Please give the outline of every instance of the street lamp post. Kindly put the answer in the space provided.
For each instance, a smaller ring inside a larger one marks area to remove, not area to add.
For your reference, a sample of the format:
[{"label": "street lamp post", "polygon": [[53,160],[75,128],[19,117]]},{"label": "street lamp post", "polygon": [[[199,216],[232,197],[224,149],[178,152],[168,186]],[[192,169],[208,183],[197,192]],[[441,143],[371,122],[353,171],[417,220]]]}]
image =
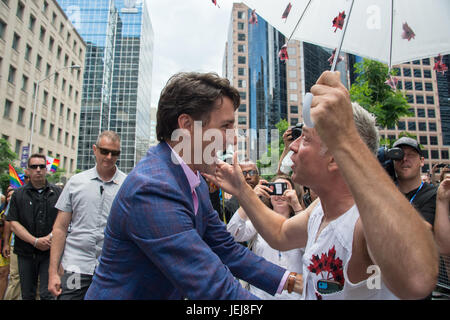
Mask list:
[{"label": "street lamp post", "polygon": [[31,127],[31,130],[29,142],[29,154],[32,154],[32,145],[33,141],[34,125],[35,121],[37,104],[38,100],[39,87],[40,83],[48,79],[53,76],[57,73],[65,69],[78,69],[82,68],[78,65],[70,65],[72,66],[67,66],[59,69],[54,72],[46,77],[42,79],[37,81],[36,86],[35,96],[34,100],[33,115]]}]

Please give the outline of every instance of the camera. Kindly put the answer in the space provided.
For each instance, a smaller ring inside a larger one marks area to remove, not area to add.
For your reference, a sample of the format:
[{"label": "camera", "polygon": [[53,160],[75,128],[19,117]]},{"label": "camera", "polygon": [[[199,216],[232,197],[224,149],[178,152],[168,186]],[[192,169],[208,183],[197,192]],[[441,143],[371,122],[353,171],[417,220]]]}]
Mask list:
[{"label": "camera", "polygon": [[285,191],[286,189],[287,191],[287,183],[283,182],[279,182],[275,183],[271,183],[263,184],[266,186],[270,188],[272,192],[268,192],[269,195],[283,195]]},{"label": "camera", "polygon": [[292,135],[292,140],[295,140],[301,136],[302,132],[302,128],[304,124],[302,123],[297,123],[297,125],[292,128],[292,132],[291,137]]},{"label": "camera", "polygon": [[392,179],[394,181],[396,181],[396,177],[393,160],[402,160],[404,156],[404,153],[402,149],[397,147],[389,149],[385,147],[381,147],[378,149],[377,156],[378,160],[383,167]]}]

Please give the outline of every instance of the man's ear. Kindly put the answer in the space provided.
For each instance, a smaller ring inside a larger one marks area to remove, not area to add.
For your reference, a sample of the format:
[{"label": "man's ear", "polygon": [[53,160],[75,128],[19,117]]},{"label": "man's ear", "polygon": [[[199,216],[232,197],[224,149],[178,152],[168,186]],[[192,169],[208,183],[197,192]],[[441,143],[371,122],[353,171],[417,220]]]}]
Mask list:
[{"label": "man's ear", "polygon": [[330,155],[329,158],[328,167],[328,169],[331,173],[331,171],[335,172],[333,171],[339,170],[338,166],[333,156]]},{"label": "man's ear", "polygon": [[420,167],[423,167],[424,165],[424,157],[421,156],[420,159]]},{"label": "man's ear", "polygon": [[178,118],[178,125],[179,129],[185,129],[191,132],[193,132],[194,128],[194,121],[190,115],[186,114],[181,114]]}]

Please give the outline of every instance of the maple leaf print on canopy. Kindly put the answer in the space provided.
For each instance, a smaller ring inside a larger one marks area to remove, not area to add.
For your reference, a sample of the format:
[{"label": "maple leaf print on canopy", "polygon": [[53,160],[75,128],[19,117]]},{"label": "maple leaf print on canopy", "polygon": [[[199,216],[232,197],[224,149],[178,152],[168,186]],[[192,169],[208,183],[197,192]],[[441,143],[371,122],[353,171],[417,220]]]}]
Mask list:
[{"label": "maple leaf print on canopy", "polygon": [[332,27],[337,29],[334,30],[335,33],[337,30],[338,29],[343,29],[344,22],[346,17],[345,12],[345,11],[341,12],[340,12],[338,16],[333,19],[333,23]]}]

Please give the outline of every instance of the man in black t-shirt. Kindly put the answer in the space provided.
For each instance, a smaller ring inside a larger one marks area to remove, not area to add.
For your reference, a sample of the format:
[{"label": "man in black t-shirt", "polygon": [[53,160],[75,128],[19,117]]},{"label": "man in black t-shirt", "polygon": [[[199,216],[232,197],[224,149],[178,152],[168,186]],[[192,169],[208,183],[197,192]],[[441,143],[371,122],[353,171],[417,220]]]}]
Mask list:
[{"label": "man in black t-shirt", "polygon": [[402,137],[395,142],[393,146],[401,148],[404,152],[404,156],[402,160],[398,160],[394,161],[394,166],[398,181],[398,188],[409,200],[431,227],[434,225],[434,221],[436,204],[436,196],[437,188],[429,183],[422,181],[421,174],[421,169],[424,164],[424,158],[422,155],[422,151],[417,141],[408,137]]}]

